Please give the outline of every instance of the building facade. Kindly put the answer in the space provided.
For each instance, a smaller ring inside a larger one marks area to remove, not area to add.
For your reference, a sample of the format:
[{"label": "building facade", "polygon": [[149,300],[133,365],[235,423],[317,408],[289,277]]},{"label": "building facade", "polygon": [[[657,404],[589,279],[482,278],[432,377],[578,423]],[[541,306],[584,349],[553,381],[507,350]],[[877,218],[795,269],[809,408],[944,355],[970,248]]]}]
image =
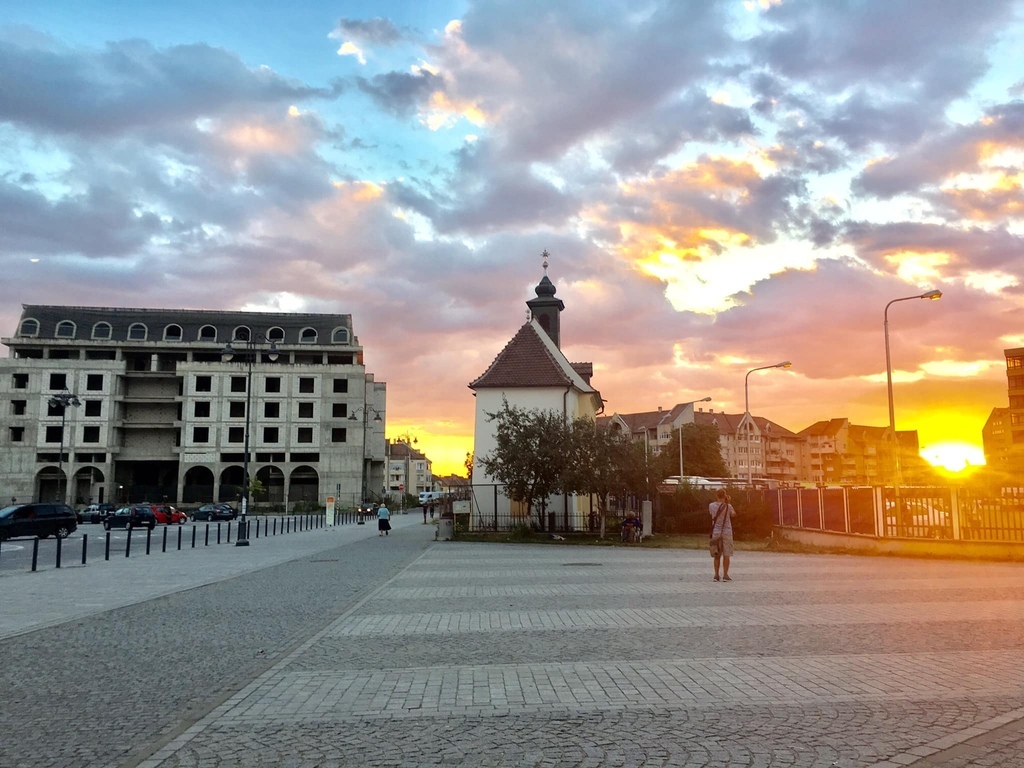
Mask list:
[{"label": "building facade", "polygon": [[428,457],[405,440],[388,441],[388,477],[387,496],[394,500],[401,500],[406,493],[418,498],[419,492],[436,490],[432,470],[431,462]]},{"label": "building facade", "polygon": [[[328,495],[345,502],[358,500],[361,483],[380,488],[384,482],[386,386],[364,370],[362,349],[353,333],[350,315],[306,314],[48,306],[25,306],[15,335],[1,340],[11,352],[0,364],[0,493],[16,499],[62,499],[72,504],[164,500],[185,504],[239,499],[247,456],[250,477],[258,479],[263,489],[253,501],[292,506],[298,502],[323,503]],[[364,418],[368,412],[381,415],[380,421]]]}]

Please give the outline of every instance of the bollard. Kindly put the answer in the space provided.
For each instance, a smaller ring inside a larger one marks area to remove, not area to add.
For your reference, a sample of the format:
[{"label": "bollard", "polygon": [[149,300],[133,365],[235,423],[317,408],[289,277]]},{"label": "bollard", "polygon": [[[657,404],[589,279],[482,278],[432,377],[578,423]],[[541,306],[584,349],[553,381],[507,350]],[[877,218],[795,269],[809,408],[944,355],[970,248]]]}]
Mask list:
[{"label": "bollard", "polygon": [[221,542],[221,524],[217,522],[216,534],[217,532],[217,538],[216,543],[219,545]]},{"label": "bollard", "polygon": [[166,526],[163,530],[162,539],[162,552],[166,553],[167,539],[167,535],[168,529]]},{"label": "bollard", "polygon": [[87,550],[88,534],[83,534],[83,542],[81,563],[83,566],[87,564]]},{"label": "bollard", "polygon": [[63,539],[57,536],[56,541],[56,562],[55,566],[57,569],[61,568],[62,552],[62,543]]},{"label": "bollard", "polygon": [[125,556],[126,558],[130,557],[131,537],[132,529],[128,528],[126,531],[127,535],[126,542],[126,547]]},{"label": "bollard", "polygon": [[31,571],[34,572],[37,570],[38,553],[39,539],[35,538],[33,545],[33,551],[31,565]]},{"label": "bollard", "polygon": [[[229,543],[231,542],[231,530],[232,524],[230,519],[227,524],[227,535],[226,542]],[[239,525],[239,529],[241,529],[242,524],[240,520]]]},{"label": "bollard", "polygon": [[267,535],[268,529],[268,525],[269,521],[268,518],[264,518],[264,537],[268,536]]},{"label": "bollard", "polygon": [[258,519],[256,520],[255,531],[255,538],[258,539],[260,535],[260,524]]},{"label": "bollard", "polygon": [[191,548],[194,549],[196,545],[196,535],[197,529],[195,525],[193,525],[192,528],[191,544]]},{"label": "bollard", "polygon": [[110,557],[110,548],[111,534],[109,528],[105,535],[105,555],[104,557],[105,561],[109,561]]},{"label": "bollard", "polygon": [[151,540],[152,528],[147,528],[146,539],[146,549],[145,554],[148,556],[151,550]]},{"label": "bollard", "polygon": [[286,526],[285,531],[286,533],[290,533],[291,523],[291,519],[289,518],[287,519],[286,520]]},{"label": "bollard", "polygon": [[273,530],[272,535],[276,536],[277,530],[277,518],[275,518],[273,522]]},{"label": "bollard", "polygon": [[179,552],[182,547],[182,536],[183,528],[179,525],[177,532],[177,548]]},{"label": "bollard", "polygon": [[210,527],[208,522],[206,525],[204,546],[209,546],[209,539]]}]

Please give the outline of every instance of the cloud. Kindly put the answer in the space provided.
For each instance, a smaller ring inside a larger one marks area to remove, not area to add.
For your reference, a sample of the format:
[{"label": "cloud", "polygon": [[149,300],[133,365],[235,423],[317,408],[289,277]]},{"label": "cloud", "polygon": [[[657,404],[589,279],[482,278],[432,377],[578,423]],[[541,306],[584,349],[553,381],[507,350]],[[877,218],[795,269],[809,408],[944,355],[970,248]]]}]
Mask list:
[{"label": "cloud", "polygon": [[444,83],[442,78],[424,69],[406,73],[390,72],[367,79],[362,77],[355,79],[359,89],[368,94],[380,108],[391,114],[401,117],[412,113],[435,92],[444,90]]},{"label": "cloud", "polygon": [[346,41],[350,40],[358,43],[385,46],[393,46],[400,42],[407,34],[389,19],[378,17],[373,19],[365,20],[346,18],[340,19],[336,28],[330,33],[329,37]]}]

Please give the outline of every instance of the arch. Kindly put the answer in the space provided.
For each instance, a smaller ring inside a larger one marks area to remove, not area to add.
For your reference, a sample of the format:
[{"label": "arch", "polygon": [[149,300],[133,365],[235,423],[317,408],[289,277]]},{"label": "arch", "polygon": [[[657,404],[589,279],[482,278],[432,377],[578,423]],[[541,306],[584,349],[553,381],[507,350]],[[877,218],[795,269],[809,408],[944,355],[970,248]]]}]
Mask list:
[{"label": "arch", "polygon": [[72,321],[68,320],[61,320],[56,326],[54,334],[56,338],[74,338],[76,334],[77,328],[76,324]]},{"label": "arch", "polygon": [[58,466],[50,465],[39,469],[35,477],[35,498],[44,502],[63,502],[62,497],[66,489],[67,477],[66,472]]},{"label": "arch", "polygon": [[289,483],[289,495],[288,500],[289,504],[297,502],[309,502],[318,503],[320,498],[319,489],[319,474],[315,468],[307,465],[302,465],[294,469],[291,473]]},{"label": "arch", "polygon": [[279,327],[272,327],[267,332],[266,336],[269,341],[276,342],[283,342],[285,338],[285,333],[283,329]]},{"label": "arch", "polygon": [[108,322],[101,321],[94,324],[91,333],[91,338],[98,340],[107,340],[111,339],[112,333],[112,326]]},{"label": "arch", "polygon": [[183,331],[180,325],[176,324],[169,324],[164,329],[163,336],[163,340],[168,341],[181,341],[183,337]]},{"label": "arch", "polygon": [[233,465],[225,468],[221,473],[220,480],[220,491],[218,501],[225,502],[236,502],[241,496],[241,491],[245,484],[244,477],[244,468],[240,465]]},{"label": "arch", "polygon": [[39,321],[33,318],[26,318],[21,323],[19,329],[19,335],[33,337],[38,336],[40,326]]},{"label": "arch", "polygon": [[280,504],[284,502],[285,474],[278,466],[270,465],[259,468],[255,475],[262,485],[264,490],[258,495],[257,501]]},{"label": "arch", "polygon": [[250,327],[243,325],[237,327],[233,330],[232,339],[234,341],[250,341],[252,337]]},{"label": "arch", "polygon": [[332,343],[347,343],[349,340],[349,333],[347,328],[343,327],[333,329],[331,339]]},{"label": "arch", "polygon": [[148,327],[142,323],[132,323],[128,329],[128,340],[145,341],[148,337]]},{"label": "arch", "polygon": [[105,476],[102,470],[94,466],[88,465],[78,468],[73,477],[72,484],[71,503],[78,505],[99,502],[100,487],[104,482]]},{"label": "arch", "polygon": [[301,330],[299,338],[299,342],[305,344],[313,344],[317,342],[318,336],[317,330],[311,327],[306,327]]},{"label": "arch", "polygon": [[199,329],[197,339],[200,341],[208,341],[215,342],[217,338],[217,328],[211,325],[204,325]]},{"label": "arch", "polygon": [[182,503],[210,503],[214,501],[214,492],[215,478],[212,470],[205,466],[194,466],[185,471],[182,493]]}]

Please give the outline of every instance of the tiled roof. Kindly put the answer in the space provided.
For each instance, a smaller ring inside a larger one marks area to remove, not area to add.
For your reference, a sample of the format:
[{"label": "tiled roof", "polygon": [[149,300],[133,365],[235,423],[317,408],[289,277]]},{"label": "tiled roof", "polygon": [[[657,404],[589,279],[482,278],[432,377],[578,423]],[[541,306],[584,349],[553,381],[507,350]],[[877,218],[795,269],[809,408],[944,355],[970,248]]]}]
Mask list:
[{"label": "tiled roof", "polygon": [[468,385],[471,389],[498,388],[563,387],[572,385],[585,392],[594,392],[589,384],[566,359],[534,321],[530,321],[523,325],[482,375]]},{"label": "tiled roof", "polygon": [[824,436],[835,437],[844,426],[848,424],[848,419],[844,418],[834,418],[829,420],[819,421],[800,431],[798,434],[805,437],[812,436]]},{"label": "tiled roof", "polygon": [[732,414],[698,411],[695,415],[695,423],[707,425],[712,424],[717,424],[720,434],[726,435],[731,434],[736,434],[738,427],[745,414]]}]

